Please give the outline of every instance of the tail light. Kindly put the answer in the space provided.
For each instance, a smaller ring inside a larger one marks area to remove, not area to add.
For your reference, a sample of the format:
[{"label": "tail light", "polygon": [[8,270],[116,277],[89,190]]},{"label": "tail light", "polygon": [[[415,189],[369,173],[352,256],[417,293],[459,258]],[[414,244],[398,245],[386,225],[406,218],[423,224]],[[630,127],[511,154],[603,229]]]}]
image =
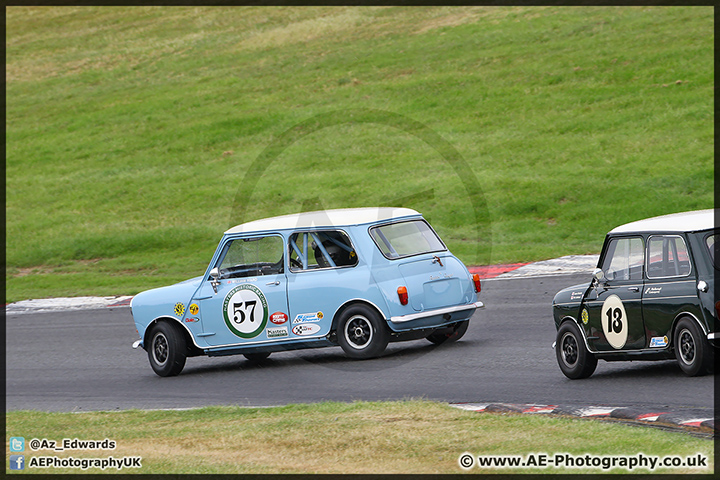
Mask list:
[{"label": "tail light", "polygon": [[720,317],[720,301],[718,301],[715,303],[716,315],[719,319]]},{"label": "tail light", "polygon": [[397,288],[397,293],[401,304],[403,305],[407,305],[408,303],[408,296],[407,289],[405,286],[401,286]]},{"label": "tail light", "polygon": [[476,293],[480,293],[481,291],[481,286],[479,274],[473,274],[473,276],[472,277]]}]

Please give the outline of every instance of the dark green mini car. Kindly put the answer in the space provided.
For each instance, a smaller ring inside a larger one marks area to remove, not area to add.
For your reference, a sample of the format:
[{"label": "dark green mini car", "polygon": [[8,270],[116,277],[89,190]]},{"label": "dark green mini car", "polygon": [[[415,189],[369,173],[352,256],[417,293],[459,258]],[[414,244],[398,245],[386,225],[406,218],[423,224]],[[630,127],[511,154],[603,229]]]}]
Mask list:
[{"label": "dark green mini car", "polygon": [[718,338],[720,301],[716,302],[714,275],[720,266],[720,260],[715,255],[720,230],[715,228],[714,209],[661,216],[631,223],[614,228],[606,237],[597,267],[590,282],[564,289],[556,294],[553,301],[553,313],[557,334],[554,346],[559,367],[568,378],[587,378],[594,372],[599,358],[608,361],[676,359],[684,374],[692,376],[713,372],[714,346]]}]

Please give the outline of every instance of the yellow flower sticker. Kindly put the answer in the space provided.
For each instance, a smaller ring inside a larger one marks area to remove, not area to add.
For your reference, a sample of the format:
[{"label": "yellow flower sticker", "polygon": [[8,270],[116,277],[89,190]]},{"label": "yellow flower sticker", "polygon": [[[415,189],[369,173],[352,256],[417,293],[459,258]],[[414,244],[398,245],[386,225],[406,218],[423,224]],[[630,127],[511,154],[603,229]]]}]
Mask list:
[{"label": "yellow flower sticker", "polygon": [[587,309],[583,309],[582,312],[581,316],[583,324],[587,324],[589,320],[589,317]]},{"label": "yellow flower sticker", "polygon": [[185,308],[183,303],[177,302],[174,308],[174,313],[179,316],[183,315]]}]

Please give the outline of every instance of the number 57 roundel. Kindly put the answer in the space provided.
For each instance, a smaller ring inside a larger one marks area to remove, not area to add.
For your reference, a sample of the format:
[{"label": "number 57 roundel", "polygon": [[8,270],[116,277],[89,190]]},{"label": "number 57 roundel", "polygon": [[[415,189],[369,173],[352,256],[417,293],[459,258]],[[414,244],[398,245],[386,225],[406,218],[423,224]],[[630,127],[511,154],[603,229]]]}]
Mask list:
[{"label": "number 57 roundel", "polygon": [[231,331],[236,335],[242,338],[254,338],[265,328],[268,318],[268,311],[267,302],[264,295],[255,285],[243,284],[232,289],[227,295],[223,303],[223,316],[226,324]]}]

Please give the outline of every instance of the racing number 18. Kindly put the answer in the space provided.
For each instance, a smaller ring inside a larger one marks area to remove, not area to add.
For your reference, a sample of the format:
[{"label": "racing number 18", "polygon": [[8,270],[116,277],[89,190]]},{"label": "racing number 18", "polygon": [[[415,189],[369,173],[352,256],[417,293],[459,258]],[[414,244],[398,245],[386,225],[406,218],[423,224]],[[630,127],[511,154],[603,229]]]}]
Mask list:
[{"label": "racing number 18", "polygon": [[619,308],[609,308],[606,310],[606,314],[608,322],[608,326],[607,331],[609,332],[620,333],[622,330],[622,310]]}]

